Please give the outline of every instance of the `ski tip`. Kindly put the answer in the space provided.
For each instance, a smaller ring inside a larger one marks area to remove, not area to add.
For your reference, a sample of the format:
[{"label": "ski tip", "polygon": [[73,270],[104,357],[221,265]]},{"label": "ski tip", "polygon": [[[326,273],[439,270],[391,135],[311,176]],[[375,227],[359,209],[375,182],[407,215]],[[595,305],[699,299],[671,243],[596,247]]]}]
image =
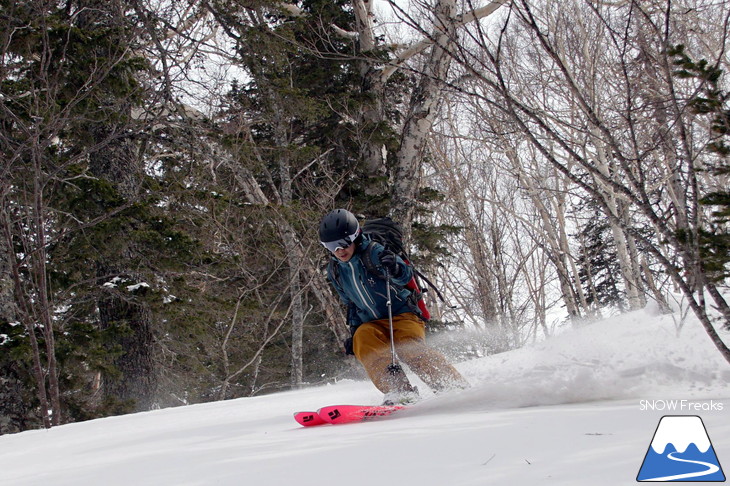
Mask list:
[{"label": "ski tip", "polygon": [[318,412],[304,411],[306,412],[295,412],[293,415],[295,420],[301,425],[305,427],[327,424],[325,423],[329,423],[323,419],[319,416]]}]

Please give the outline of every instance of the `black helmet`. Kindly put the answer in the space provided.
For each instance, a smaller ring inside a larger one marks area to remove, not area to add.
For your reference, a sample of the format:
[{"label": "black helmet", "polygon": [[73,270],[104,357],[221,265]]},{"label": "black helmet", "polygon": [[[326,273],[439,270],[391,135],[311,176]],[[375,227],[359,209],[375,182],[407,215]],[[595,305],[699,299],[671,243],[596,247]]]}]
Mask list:
[{"label": "black helmet", "polygon": [[319,231],[319,236],[320,240],[325,247],[333,253],[339,248],[346,248],[356,241],[361,232],[359,223],[354,215],[350,212],[344,209],[337,209],[325,215],[320,224]]}]

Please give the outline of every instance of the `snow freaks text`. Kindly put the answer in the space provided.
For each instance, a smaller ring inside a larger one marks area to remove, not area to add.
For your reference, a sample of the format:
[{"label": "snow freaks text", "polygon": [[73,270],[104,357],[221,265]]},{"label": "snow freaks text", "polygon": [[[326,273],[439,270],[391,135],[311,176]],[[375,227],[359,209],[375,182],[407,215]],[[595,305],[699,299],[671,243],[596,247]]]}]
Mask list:
[{"label": "snow freaks text", "polygon": [[696,401],[675,399],[673,400],[640,400],[639,405],[640,411],[652,411],[687,412],[718,412],[724,410],[724,403],[715,400],[703,401]]}]

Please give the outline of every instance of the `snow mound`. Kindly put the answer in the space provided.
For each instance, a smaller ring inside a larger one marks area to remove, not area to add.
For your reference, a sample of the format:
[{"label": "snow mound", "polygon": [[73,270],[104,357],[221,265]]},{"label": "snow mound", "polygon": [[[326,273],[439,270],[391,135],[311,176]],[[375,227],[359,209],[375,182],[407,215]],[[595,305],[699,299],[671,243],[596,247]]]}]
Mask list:
[{"label": "snow mound", "polygon": [[[639,398],[643,399],[676,397],[701,399],[716,396],[719,390],[727,393],[730,376],[728,365],[699,323],[690,319],[679,331],[671,316],[654,316],[651,310],[640,310],[568,330],[545,341],[516,350],[458,364],[459,369],[473,385],[471,389],[444,400],[454,400],[457,408],[478,410],[576,403],[604,400]],[[725,343],[730,337],[730,333],[722,332]]]}]

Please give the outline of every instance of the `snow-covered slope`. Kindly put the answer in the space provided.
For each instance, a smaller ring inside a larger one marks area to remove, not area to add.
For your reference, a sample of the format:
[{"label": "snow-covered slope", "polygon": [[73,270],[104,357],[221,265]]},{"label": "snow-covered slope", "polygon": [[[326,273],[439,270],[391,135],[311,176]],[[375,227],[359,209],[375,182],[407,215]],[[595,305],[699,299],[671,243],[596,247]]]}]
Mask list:
[{"label": "snow-covered slope", "polygon": [[362,424],[303,428],[293,421],[291,412],[340,403],[378,403],[382,397],[368,382],[349,382],[265,396],[129,415],[0,437],[0,485],[254,485],[258,486],[303,485],[373,486],[390,485],[610,485],[635,484],[635,479],[662,415],[700,415],[721,463],[730,464],[730,367],[721,357],[697,323],[690,321],[677,339],[673,319],[640,311],[586,326],[530,347],[456,365],[474,385],[470,390],[426,399],[395,417]]}]

